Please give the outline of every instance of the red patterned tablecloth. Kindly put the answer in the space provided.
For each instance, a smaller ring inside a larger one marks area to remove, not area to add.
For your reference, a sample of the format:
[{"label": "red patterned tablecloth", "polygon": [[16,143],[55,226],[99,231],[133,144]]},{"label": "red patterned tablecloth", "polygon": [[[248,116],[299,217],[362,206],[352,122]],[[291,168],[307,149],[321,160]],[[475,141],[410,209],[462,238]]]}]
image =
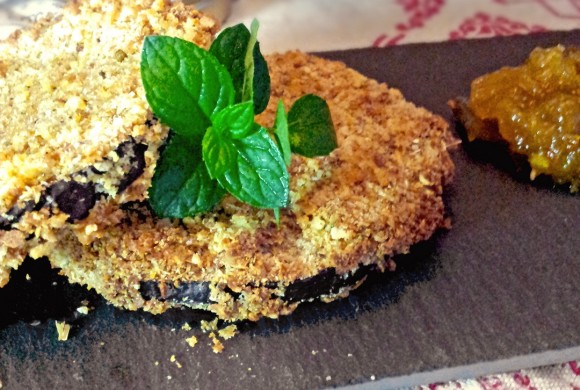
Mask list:
[{"label": "red patterned tablecloth", "polygon": [[381,47],[416,42],[430,42],[454,39],[477,38],[555,30],[568,30],[580,28],[580,0],[362,0],[275,0],[271,1],[245,0],[234,0],[231,14],[225,25],[241,22],[249,23],[254,17],[261,21],[261,44],[265,52],[298,49],[310,51],[337,50],[373,46]]},{"label": "red patterned tablecloth", "polygon": [[486,376],[473,379],[466,379],[448,382],[449,383],[433,383],[428,385],[420,386],[415,390],[567,390],[580,390],[580,361],[572,361],[556,365],[539,367],[512,372]]},{"label": "red patterned tablecloth", "polygon": [[[477,38],[555,30],[568,30],[580,28],[580,0],[341,0],[234,0],[224,26],[241,22],[248,23],[255,17],[261,22],[261,43],[263,51],[270,52],[297,49],[308,51],[338,50],[373,46],[380,47],[418,42],[431,42],[458,39]],[[418,387],[418,389],[440,390],[461,389],[506,390],[518,389],[527,390],[558,389],[580,390],[580,359],[555,365],[445,383],[434,383]],[[6,36],[16,28],[27,23],[26,17],[58,9],[62,1],[52,0],[21,1],[0,0],[0,38]]]}]

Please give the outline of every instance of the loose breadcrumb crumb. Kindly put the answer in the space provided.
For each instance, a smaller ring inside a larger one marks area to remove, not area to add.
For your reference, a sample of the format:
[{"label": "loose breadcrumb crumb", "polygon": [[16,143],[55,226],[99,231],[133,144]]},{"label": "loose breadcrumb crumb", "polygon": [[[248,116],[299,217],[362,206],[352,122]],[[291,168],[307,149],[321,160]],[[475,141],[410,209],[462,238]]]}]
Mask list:
[{"label": "loose breadcrumb crumb", "polygon": [[186,324],[185,322],[181,329],[185,331],[189,331],[192,330],[192,329],[189,323],[186,322]]},{"label": "loose breadcrumb crumb", "polygon": [[224,345],[222,343],[213,331],[209,335],[210,339],[211,339],[213,344],[212,347],[213,352],[217,354],[217,353],[221,353],[224,349]]},{"label": "loose breadcrumb crumb", "polygon": [[225,340],[227,340],[232,338],[238,333],[238,329],[236,324],[232,324],[218,331],[218,335]]},{"label": "loose breadcrumb crumb", "polygon": [[75,310],[81,314],[86,315],[89,313],[89,308],[86,306],[80,306]]},{"label": "loose breadcrumb crumb", "polygon": [[[217,316],[214,320],[210,321],[201,320],[200,327],[203,333],[207,334],[210,339],[212,343],[212,349],[214,353],[221,353],[225,348],[220,338],[224,340],[228,340],[234,337],[238,332],[237,325],[233,324],[227,326],[219,330],[218,324],[218,320]],[[193,336],[185,340],[190,344],[191,348],[197,344],[197,338]]]},{"label": "loose breadcrumb crumb", "polygon": [[55,321],[55,324],[57,332],[58,337],[58,341],[67,341],[68,339],[71,326],[65,322]]},{"label": "loose breadcrumb crumb", "polygon": [[204,333],[216,331],[218,330],[218,319],[217,317],[212,321],[208,321],[202,320],[201,323],[201,329]]},{"label": "loose breadcrumb crumb", "polygon": [[196,336],[194,335],[190,337],[185,339],[185,340],[189,346],[193,348],[198,342],[198,340]]},{"label": "loose breadcrumb crumb", "polygon": [[182,368],[182,366],[178,360],[176,359],[175,355],[171,355],[170,360],[170,362],[174,363],[178,368]]}]

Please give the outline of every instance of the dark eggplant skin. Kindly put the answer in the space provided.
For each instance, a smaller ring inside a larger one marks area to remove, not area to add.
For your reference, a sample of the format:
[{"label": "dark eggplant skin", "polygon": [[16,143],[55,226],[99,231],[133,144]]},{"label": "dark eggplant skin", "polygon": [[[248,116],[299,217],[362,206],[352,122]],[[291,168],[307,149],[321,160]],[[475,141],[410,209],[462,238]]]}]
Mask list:
[{"label": "dark eggplant skin", "polygon": [[140,292],[142,297],[146,300],[156,299],[161,301],[165,301],[188,304],[192,305],[197,304],[207,304],[211,303],[210,298],[210,288],[208,282],[195,282],[181,283],[176,287],[171,283],[165,284],[162,293],[161,283],[154,281],[142,281],[140,284]]},{"label": "dark eggplant skin", "polygon": [[[55,207],[69,215],[69,222],[73,223],[87,217],[99,198],[108,196],[103,192],[98,190],[96,183],[77,180],[73,178],[86,178],[89,171],[94,176],[104,175],[107,173],[98,171],[95,167],[91,166],[82,171],[73,174],[71,179],[58,181],[47,187],[43,192],[38,202],[29,201],[21,205],[15,205],[4,215],[0,215],[0,230],[11,230],[14,224],[18,223],[26,213],[39,210],[46,207],[50,208]],[[130,169],[126,172],[120,181],[117,188],[118,194],[124,191],[145,171],[145,153],[148,148],[146,144],[138,142],[132,138],[118,145],[115,151],[119,158],[129,156]]]},{"label": "dark eggplant skin", "polygon": [[[353,273],[338,274],[335,268],[329,268],[322,270],[319,274],[306,278],[297,280],[286,287],[284,295],[279,297],[285,302],[292,303],[312,300],[326,295],[337,294],[342,288],[355,286],[364,279],[369,273],[377,270],[377,265],[362,265]],[[210,298],[210,284],[206,282],[182,282],[175,285],[171,282],[163,283],[152,280],[140,282],[140,294],[146,301],[154,299],[159,301],[190,305],[205,305],[213,303]],[[274,290],[278,289],[278,282],[266,283],[265,287]],[[238,298],[239,294],[230,292],[234,299]]]}]

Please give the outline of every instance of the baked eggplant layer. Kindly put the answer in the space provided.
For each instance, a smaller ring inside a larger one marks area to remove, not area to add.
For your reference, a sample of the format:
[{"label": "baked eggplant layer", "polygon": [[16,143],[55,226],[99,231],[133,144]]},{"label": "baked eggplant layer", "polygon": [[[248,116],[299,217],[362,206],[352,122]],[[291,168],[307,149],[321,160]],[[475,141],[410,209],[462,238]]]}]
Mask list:
[{"label": "baked eggplant layer", "polygon": [[3,114],[0,118],[0,288],[8,281],[10,270],[16,268],[37,245],[56,239],[59,229],[71,223],[85,221],[103,200],[121,203],[144,198],[152,171],[143,171],[148,167],[152,167],[158,156],[157,149],[165,140],[169,130],[152,118],[141,83],[140,70],[141,47],[145,37],[154,34],[179,36],[207,48],[219,26],[215,21],[178,1],[148,0],[140,1],[92,0],[88,1],[71,1],[60,14],[44,18],[0,43],[0,98]]},{"label": "baked eggplant layer", "polygon": [[25,214],[34,211],[39,211],[44,208],[53,209],[52,213],[62,212],[68,215],[67,221],[73,223],[87,217],[99,198],[110,196],[104,186],[106,185],[114,187],[117,194],[123,193],[137,178],[143,174],[145,167],[145,153],[148,145],[141,143],[137,143],[133,138],[118,146],[115,150],[112,158],[106,158],[98,163],[72,175],[70,179],[58,181],[44,189],[41,193],[38,201],[29,200],[22,205],[14,205],[4,216],[0,216],[0,230],[10,230],[15,227]]},{"label": "baked eggplant layer", "polygon": [[[323,297],[329,297],[338,296],[347,289],[355,287],[365,279],[369,272],[376,271],[378,267],[374,264],[359,267],[353,272],[341,275],[337,274],[335,268],[330,268],[323,270],[318,274],[311,277],[294,281],[285,288],[274,282],[267,282],[263,286],[272,289],[274,295],[276,291],[284,290],[284,295],[279,297],[284,301],[290,303],[307,301]],[[192,307],[199,306],[206,307],[212,304],[210,282],[183,282],[177,285],[152,280],[141,282],[139,290],[143,299],[148,300],[168,301],[179,304],[186,304]],[[229,292],[235,300],[241,295],[230,290]]]},{"label": "baked eggplant layer", "polygon": [[[84,222],[66,225],[58,232],[58,239],[36,247],[32,257],[46,256],[71,281],[93,288],[116,306],[160,313],[171,307],[185,306],[209,310],[226,320],[256,320],[263,316],[274,317],[292,312],[300,302],[316,298],[331,299],[343,296],[361,283],[368,269],[393,269],[392,256],[407,252],[413,244],[427,239],[438,229],[448,226],[442,196],[444,185],[451,180],[454,168],[447,149],[456,143],[443,119],[404,100],[401,93],[366,77],[340,63],[297,52],[267,56],[272,80],[272,96],[269,107],[258,119],[264,125],[272,125],[277,103],[281,99],[286,107],[303,94],[315,93],[327,100],[336,129],[339,147],[328,156],[309,159],[293,155],[290,167],[291,206],[281,212],[280,226],[276,225],[272,211],[253,208],[227,196],[214,211],[181,220],[158,219],[151,212],[146,201],[120,204],[111,202],[97,208]],[[319,283],[321,289],[304,290]]]}]

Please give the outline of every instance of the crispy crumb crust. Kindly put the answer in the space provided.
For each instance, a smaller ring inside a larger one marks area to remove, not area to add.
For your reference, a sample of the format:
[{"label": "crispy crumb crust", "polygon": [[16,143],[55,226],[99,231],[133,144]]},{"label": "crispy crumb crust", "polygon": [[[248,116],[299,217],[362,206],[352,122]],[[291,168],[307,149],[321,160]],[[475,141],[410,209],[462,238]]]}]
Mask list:
[{"label": "crispy crumb crust", "polygon": [[[339,147],[328,156],[311,159],[293,156],[291,166],[291,207],[282,211],[280,228],[276,227],[272,211],[254,209],[229,197],[213,212],[180,221],[153,218],[143,206],[130,211],[113,202],[96,210],[89,218],[92,230],[79,239],[79,226],[65,226],[58,234],[58,239],[34,248],[34,257],[47,256],[70,280],[92,287],[115,305],[133,310],[141,308],[158,314],[181,303],[142,298],[139,290],[141,281],[154,280],[164,283],[209,282],[211,303],[196,306],[212,311],[225,320],[258,319],[263,316],[274,317],[292,312],[299,302],[290,303],[283,300],[285,287],[297,280],[313,276],[328,268],[335,268],[338,274],[354,271],[361,265],[377,263],[380,269],[389,268],[388,259],[395,254],[406,253],[412,244],[429,238],[437,229],[448,226],[442,198],[443,188],[452,178],[454,167],[447,148],[456,143],[443,119],[404,100],[400,92],[367,78],[342,64],[297,52],[268,56],[272,82],[272,97],[269,107],[259,118],[260,123],[272,124],[277,102],[281,98],[287,107],[304,93],[316,93],[328,101],[337,131]],[[346,288],[326,300],[346,295],[350,288]]]},{"label": "crispy crumb crust", "polygon": [[[27,29],[18,31],[0,45],[0,100],[4,109],[0,121],[0,217],[5,217],[12,207],[23,207],[28,202],[38,202],[48,186],[60,180],[66,180],[91,165],[108,173],[99,176],[97,184],[104,194],[111,197],[117,196],[119,178],[123,173],[123,166],[117,165],[107,171],[104,162],[110,165],[118,159],[115,148],[129,139],[147,143],[149,148],[145,154],[147,165],[152,166],[158,157],[157,148],[167,136],[167,128],[153,121],[141,84],[140,71],[140,56],[143,39],[148,35],[157,34],[177,36],[207,48],[219,26],[214,20],[179,2],[156,0],[131,1],[111,0],[71,1],[60,14],[42,19]],[[26,214],[13,230],[0,232],[0,287],[7,282],[10,270],[16,268],[37,242],[24,239],[33,233],[38,241],[54,240],[58,231],[68,218],[57,210],[41,210]],[[119,198],[119,202],[142,199],[149,182],[150,169]]]}]

